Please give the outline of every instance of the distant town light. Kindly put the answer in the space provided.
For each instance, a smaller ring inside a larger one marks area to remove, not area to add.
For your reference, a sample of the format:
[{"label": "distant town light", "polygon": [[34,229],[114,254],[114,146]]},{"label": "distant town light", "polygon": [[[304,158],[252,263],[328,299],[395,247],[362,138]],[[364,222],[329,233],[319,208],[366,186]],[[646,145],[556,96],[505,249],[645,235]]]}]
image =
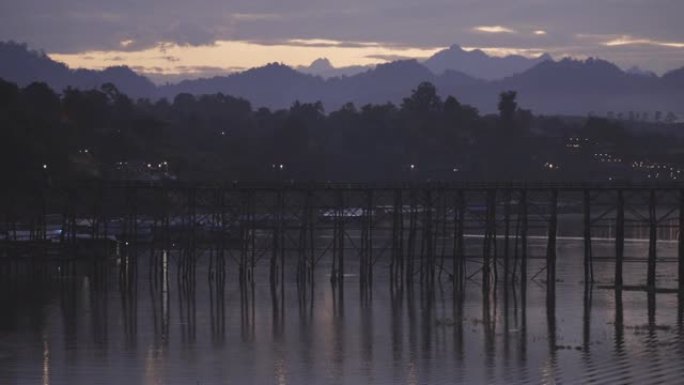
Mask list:
[{"label": "distant town light", "polygon": [[47,164],[44,164],[42,165],[43,169],[47,169]]},{"label": "distant town light", "polygon": [[284,168],[284,164],[280,163],[282,164],[279,164],[279,168],[282,169]]},{"label": "distant town light", "polygon": [[415,165],[413,164],[411,164],[410,167],[411,169],[415,169]]}]

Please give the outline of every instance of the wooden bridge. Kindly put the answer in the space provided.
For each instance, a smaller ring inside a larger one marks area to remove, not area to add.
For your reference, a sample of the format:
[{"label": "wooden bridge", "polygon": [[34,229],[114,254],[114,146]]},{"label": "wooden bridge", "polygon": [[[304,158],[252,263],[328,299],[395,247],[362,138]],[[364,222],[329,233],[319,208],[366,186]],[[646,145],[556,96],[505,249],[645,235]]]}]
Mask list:
[{"label": "wooden bridge", "polygon": [[[38,250],[52,248],[72,257],[85,248],[87,255],[145,248],[156,250],[180,250],[188,256],[181,264],[191,270],[197,250],[209,250],[213,269],[226,270],[226,260],[235,260],[242,282],[252,282],[257,262],[268,259],[271,282],[283,282],[286,258],[295,258],[297,279],[301,282],[313,282],[313,270],[323,258],[329,260],[331,282],[342,285],[345,271],[357,269],[362,287],[372,285],[374,268],[379,260],[388,262],[392,283],[410,283],[416,280],[429,287],[441,279],[450,279],[459,290],[467,279],[479,274],[484,288],[498,282],[509,284],[528,281],[528,259],[542,257],[549,290],[553,290],[556,280],[557,242],[565,237],[578,237],[584,244],[584,282],[593,282],[593,263],[606,258],[615,261],[614,285],[622,287],[626,237],[648,241],[648,254],[635,258],[646,263],[646,289],[656,289],[656,264],[661,261],[679,263],[679,289],[684,291],[684,239],[679,234],[684,224],[684,184],[612,184],[493,183],[449,184],[444,183],[390,184],[302,183],[292,184],[218,184],[118,182],[82,182],[48,186],[20,186],[6,182],[1,189],[0,255],[10,258],[38,254]],[[592,243],[597,236],[615,243],[613,256],[594,255]],[[657,243],[665,239],[679,244],[677,256],[665,258],[657,255]],[[531,255],[529,238],[546,240],[544,255]],[[482,265],[476,272],[466,272],[466,260],[478,259]]]}]

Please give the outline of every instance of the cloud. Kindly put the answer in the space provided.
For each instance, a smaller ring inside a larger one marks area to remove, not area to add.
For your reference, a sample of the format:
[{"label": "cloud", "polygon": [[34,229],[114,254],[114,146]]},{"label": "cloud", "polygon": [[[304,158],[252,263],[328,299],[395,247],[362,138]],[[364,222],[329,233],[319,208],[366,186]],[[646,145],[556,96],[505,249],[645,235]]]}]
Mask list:
[{"label": "cloud", "polygon": [[184,22],[173,26],[168,32],[164,33],[162,37],[165,41],[169,41],[181,45],[197,46],[208,45],[212,45],[217,39],[217,35],[212,30],[193,23],[186,23]]},{"label": "cloud", "polygon": [[667,47],[672,48],[684,48],[684,42],[662,41],[644,38],[636,38],[625,35],[603,42],[602,44],[609,47],[618,46],[640,45],[651,46]]},{"label": "cloud", "polygon": [[263,39],[261,40],[249,40],[249,43],[266,46],[278,46],[307,47],[330,48],[332,47],[345,48],[381,47],[381,43],[373,42],[347,41],[341,41],[326,39]]},{"label": "cloud", "polygon": [[467,51],[479,50],[490,56],[499,57],[504,57],[513,55],[522,56],[530,58],[535,58],[539,57],[545,53],[547,53],[547,50],[540,48],[522,48],[500,47],[461,47]]},{"label": "cloud", "polygon": [[542,36],[547,35],[547,32],[544,30],[537,30],[533,31],[533,34],[538,36]]},{"label": "cloud", "polygon": [[488,33],[499,34],[503,33],[508,34],[514,34],[518,32],[514,30],[500,25],[495,25],[493,26],[478,26],[473,28],[474,31]]},{"label": "cloud", "polygon": [[179,57],[170,55],[161,55],[163,56],[159,56],[158,58],[170,63],[175,63],[181,61],[181,60]]},{"label": "cloud", "polygon": [[241,71],[245,69],[244,67],[234,66],[229,67],[209,66],[179,66],[175,68],[177,68],[180,73],[206,74],[210,73],[215,74],[224,74],[232,72]]}]

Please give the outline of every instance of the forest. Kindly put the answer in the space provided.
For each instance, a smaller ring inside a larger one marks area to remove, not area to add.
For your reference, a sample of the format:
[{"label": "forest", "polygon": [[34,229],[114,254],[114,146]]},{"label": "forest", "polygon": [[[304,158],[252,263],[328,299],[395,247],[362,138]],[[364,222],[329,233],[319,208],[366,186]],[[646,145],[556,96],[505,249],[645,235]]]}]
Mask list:
[{"label": "forest", "polygon": [[170,100],[131,99],[109,82],[98,89],[84,90],[68,88],[59,93],[42,83],[33,83],[23,88],[0,79],[0,167],[4,183],[53,183],[66,180],[101,180],[255,182],[431,182],[618,181],[678,181],[684,162],[681,137],[660,129],[664,122],[639,130],[631,129],[629,122],[593,117],[538,116],[518,105],[516,91],[501,92],[497,114],[486,115],[450,96],[442,98],[432,83],[420,83],[398,106],[390,103],[359,106],[349,103],[334,111],[325,111],[321,103],[294,103],[289,109],[275,110],[254,107],[246,100],[219,93],[199,96],[183,93]]}]

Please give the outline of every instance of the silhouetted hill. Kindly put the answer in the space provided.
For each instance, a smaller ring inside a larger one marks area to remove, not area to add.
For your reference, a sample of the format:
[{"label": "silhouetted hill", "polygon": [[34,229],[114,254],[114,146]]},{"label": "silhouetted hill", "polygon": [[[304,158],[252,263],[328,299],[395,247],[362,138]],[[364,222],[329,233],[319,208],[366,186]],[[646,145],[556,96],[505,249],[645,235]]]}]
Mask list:
[{"label": "silhouetted hill", "polygon": [[71,70],[66,65],[56,62],[43,53],[31,50],[25,45],[12,42],[0,42],[0,77],[15,82],[22,87],[36,81],[46,82],[55,90],[60,91],[69,86],[86,89],[99,87],[105,83],[113,83],[123,92],[133,97],[156,97],[156,86],[145,77],[136,73],[129,68],[123,66],[111,67],[101,71],[87,70]]},{"label": "silhouetted hill", "polygon": [[680,85],[681,74],[675,70],[662,78],[640,74],[629,74],[610,62],[597,59],[579,60],[566,59],[559,61],[543,61],[524,72],[493,81],[479,80],[458,71],[448,70],[437,76],[424,65],[414,60],[399,61],[381,65],[354,76],[326,79],[302,74],[282,65],[272,65],[221,78],[187,81],[165,89],[163,94],[168,96],[181,92],[199,93],[222,92],[246,98],[255,104],[280,108],[289,106],[294,100],[307,101],[321,100],[328,111],[334,110],[350,100],[358,105],[370,103],[398,102],[422,81],[434,82],[442,96],[453,95],[485,112],[495,112],[499,93],[506,90],[518,90],[521,105],[538,113],[551,114],[575,114],[584,115],[591,112],[602,114],[612,111],[618,112],[668,110],[679,111],[684,95],[684,86]]},{"label": "silhouetted hill", "polygon": [[307,102],[322,101],[327,110],[333,110],[350,101],[360,105],[372,103],[398,102],[422,81],[434,81],[435,77],[430,71],[415,60],[408,60],[379,65],[375,68],[354,76],[332,78],[325,80],[320,77],[300,73],[287,66],[280,64],[272,64],[223,77],[184,81],[178,84],[160,87],[161,94],[170,98],[180,93],[204,94],[220,92],[248,99],[256,106],[267,106],[273,108],[287,108],[296,100]]},{"label": "silhouetted hill", "polygon": [[495,83],[502,83],[514,87],[531,88],[543,90],[562,90],[566,92],[574,92],[583,90],[589,86],[606,91],[618,89],[626,85],[625,82],[630,76],[615,65],[606,61],[594,59],[589,59],[585,61],[581,61],[570,59],[564,59],[557,62],[549,61],[543,62],[520,74],[508,77]]},{"label": "silhouetted hill", "polygon": [[551,57],[545,54],[537,58],[527,58],[522,56],[514,55],[502,57],[493,57],[480,50],[466,51],[456,44],[435,54],[424,62],[427,67],[436,74],[441,74],[448,70],[452,70],[464,73],[476,78],[491,80],[500,79],[527,70],[540,63],[551,59]]},{"label": "silhouetted hill", "polygon": [[54,88],[59,90],[63,88],[72,81],[72,73],[66,65],[53,61],[42,52],[32,51],[25,45],[12,42],[0,42],[0,77],[15,82],[21,86],[25,86],[35,81],[46,81]]},{"label": "silhouetted hill", "polygon": [[[591,112],[603,113],[610,111],[673,109],[677,106],[666,94],[665,81],[660,78],[626,73],[612,63],[597,59],[590,59],[583,61],[567,59],[556,62],[548,61],[541,63],[525,72],[491,83],[495,90],[514,90],[518,91],[522,105],[531,106],[537,111],[558,114],[584,114]],[[684,88],[679,88],[679,102],[684,96]]]},{"label": "silhouetted hill", "polygon": [[126,66],[116,66],[107,68],[101,71],[83,70],[76,70],[71,72],[74,79],[69,85],[84,89],[100,87],[103,83],[114,83],[120,91],[130,96],[137,98],[141,97],[148,98],[153,98],[157,96],[157,88],[149,79],[144,76],[138,74]]},{"label": "silhouetted hill", "polygon": [[174,85],[160,86],[160,94],[167,97],[172,98],[179,93],[204,94],[222,93],[247,99],[255,106],[265,106],[275,108],[281,108],[288,107],[296,100],[307,102],[317,101],[320,90],[325,81],[319,77],[300,73],[285,65],[273,63],[265,66],[226,76],[215,77],[206,79],[186,80]]},{"label": "silhouetted hill", "polygon": [[662,80],[665,84],[673,88],[684,88],[684,67],[671,71],[663,75]]},{"label": "silhouetted hill", "polygon": [[358,105],[362,105],[370,103],[380,104],[389,102],[397,103],[421,82],[426,81],[435,82],[435,76],[425,67],[415,60],[405,60],[379,65],[375,68],[351,77],[329,79],[326,84],[326,94],[321,96],[325,105],[335,108],[351,100]]}]

